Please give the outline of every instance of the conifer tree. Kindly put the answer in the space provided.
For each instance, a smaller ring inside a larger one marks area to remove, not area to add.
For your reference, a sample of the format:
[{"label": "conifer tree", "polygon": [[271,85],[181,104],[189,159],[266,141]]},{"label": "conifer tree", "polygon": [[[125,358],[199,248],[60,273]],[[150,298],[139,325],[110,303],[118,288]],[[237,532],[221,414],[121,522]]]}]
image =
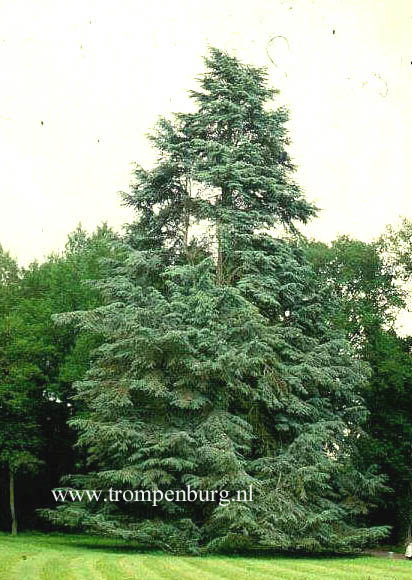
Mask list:
[{"label": "conifer tree", "polygon": [[[49,515],[54,520],[176,551],[216,550],[261,547],[308,550],[353,550],[386,534],[385,528],[358,528],[355,518],[364,512],[383,482],[379,476],[358,473],[353,460],[365,412],[359,392],[367,377],[366,369],[352,354],[349,344],[327,324],[322,292],[295,239],[272,237],[272,227],[285,228],[293,238],[296,222],[306,222],[315,212],[292,179],[294,167],[287,153],[286,110],[269,108],[276,92],[267,87],[266,73],[212,48],[197,92],[191,93],[198,109],[193,113],[176,115],[172,121],[161,120],[153,137],[160,155],[153,171],[136,168],[136,182],[124,200],[137,211],[137,221],[131,225],[123,245],[123,260],[113,264],[110,278],[97,282],[106,304],[91,311],[68,313],[57,318],[62,323],[76,321],[83,328],[104,337],[104,344],[96,350],[89,372],[77,385],[78,395],[87,410],[72,421],[90,457],[90,472],[70,479],[79,487],[178,490],[189,484],[199,490],[226,490],[232,494],[253,486],[253,502],[163,502],[158,506],[125,502],[65,505]],[[200,222],[210,237],[202,240],[191,227]]]}]

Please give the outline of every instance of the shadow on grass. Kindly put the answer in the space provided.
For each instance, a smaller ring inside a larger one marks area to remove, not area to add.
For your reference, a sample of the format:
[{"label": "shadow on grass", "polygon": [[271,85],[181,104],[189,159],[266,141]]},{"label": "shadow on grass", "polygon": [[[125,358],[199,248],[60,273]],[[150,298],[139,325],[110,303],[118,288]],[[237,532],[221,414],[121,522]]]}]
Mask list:
[{"label": "shadow on grass", "polygon": [[0,540],[7,539],[14,543],[30,543],[33,547],[40,546],[51,549],[55,547],[80,550],[103,552],[117,554],[140,554],[156,556],[185,557],[217,559],[221,558],[230,559],[249,559],[270,560],[274,559],[315,560],[338,560],[347,559],[354,560],[371,555],[363,553],[339,553],[325,552],[319,553],[297,552],[281,552],[267,549],[225,553],[225,552],[212,554],[203,552],[198,557],[184,554],[177,555],[164,552],[159,549],[151,548],[118,539],[78,534],[67,534],[56,532],[52,533],[32,532],[23,532],[16,537],[0,532]]}]

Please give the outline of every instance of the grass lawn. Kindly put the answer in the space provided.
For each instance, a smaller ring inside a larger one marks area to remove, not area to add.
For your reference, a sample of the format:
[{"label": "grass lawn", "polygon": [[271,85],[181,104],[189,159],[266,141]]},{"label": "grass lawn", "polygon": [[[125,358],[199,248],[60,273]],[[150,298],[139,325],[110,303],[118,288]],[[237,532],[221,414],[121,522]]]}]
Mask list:
[{"label": "grass lawn", "polygon": [[0,580],[7,580],[213,580],[257,580],[310,579],[399,580],[412,578],[412,562],[368,557],[326,559],[290,558],[256,558],[211,556],[198,558],[188,557],[174,557],[158,553],[139,553],[115,540],[69,535],[23,534],[15,538],[0,533]]}]

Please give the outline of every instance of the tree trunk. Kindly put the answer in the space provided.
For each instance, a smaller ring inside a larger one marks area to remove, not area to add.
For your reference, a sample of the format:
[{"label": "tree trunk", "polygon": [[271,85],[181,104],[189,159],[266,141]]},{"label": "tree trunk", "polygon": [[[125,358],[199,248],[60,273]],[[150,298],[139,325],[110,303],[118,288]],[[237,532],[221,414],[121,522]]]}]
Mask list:
[{"label": "tree trunk", "polygon": [[15,492],[14,477],[14,473],[10,467],[9,475],[10,493],[10,509],[12,524],[12,535],[15,536],[17,535],[17,521],[15,509]]},{"label": "tree trunk", "polygon": [[216,225],[217,251],[217,273],[216,271],[217,277],[217,283],[219,286],[223,285],[223,260],[222,237],[222,227],[219,218]]},{"label": "tree trunk", "polygon": [[189,224],[189,214],[187,208],[185,208],[184,227],[184,241],[183,239],[184,251],[187,256],[188,250],[188,244]]},{"label": "tree trunk", "polygon": [[190,178],[186,178],[186,197],[184,201],[184,241],[183,239],[184,247],[184,251],[187,256],[188,250],[189,229],[190,225],[190,212],[189,201],[191,197],[191,185]]},{"label": "tree trunk", "polygon": [[[224,281],[224,264],[225,258],[224,254],[226,249],[225,246],[225,224],[226,216],[222,217],[218,215],[216,222],[217,255],[217,285],[223,285]],[[221,196],[220,205],[223,208],[227,208],[230,204],[230,193],[226,189],[222,187],[222,192]]]}]

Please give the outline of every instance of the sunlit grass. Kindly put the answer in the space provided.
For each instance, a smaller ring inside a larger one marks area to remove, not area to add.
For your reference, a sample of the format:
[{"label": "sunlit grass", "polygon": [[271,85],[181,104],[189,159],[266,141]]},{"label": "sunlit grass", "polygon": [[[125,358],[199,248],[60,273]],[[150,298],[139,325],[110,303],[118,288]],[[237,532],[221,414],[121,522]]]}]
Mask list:
[{"label": "sunlit grass", "polygon": [[155,552],[141,553],[120,541],[79,535],[39,534],[22,534],[15,538],[5,534],[0,534],[0,580],[209,580],[213,579],[238,580],[328,579],[339,580],[406,580],[412,578],[412,562],[368,557],[344,558],[240,557],[214,556],[200,557],[175,557]]}]

